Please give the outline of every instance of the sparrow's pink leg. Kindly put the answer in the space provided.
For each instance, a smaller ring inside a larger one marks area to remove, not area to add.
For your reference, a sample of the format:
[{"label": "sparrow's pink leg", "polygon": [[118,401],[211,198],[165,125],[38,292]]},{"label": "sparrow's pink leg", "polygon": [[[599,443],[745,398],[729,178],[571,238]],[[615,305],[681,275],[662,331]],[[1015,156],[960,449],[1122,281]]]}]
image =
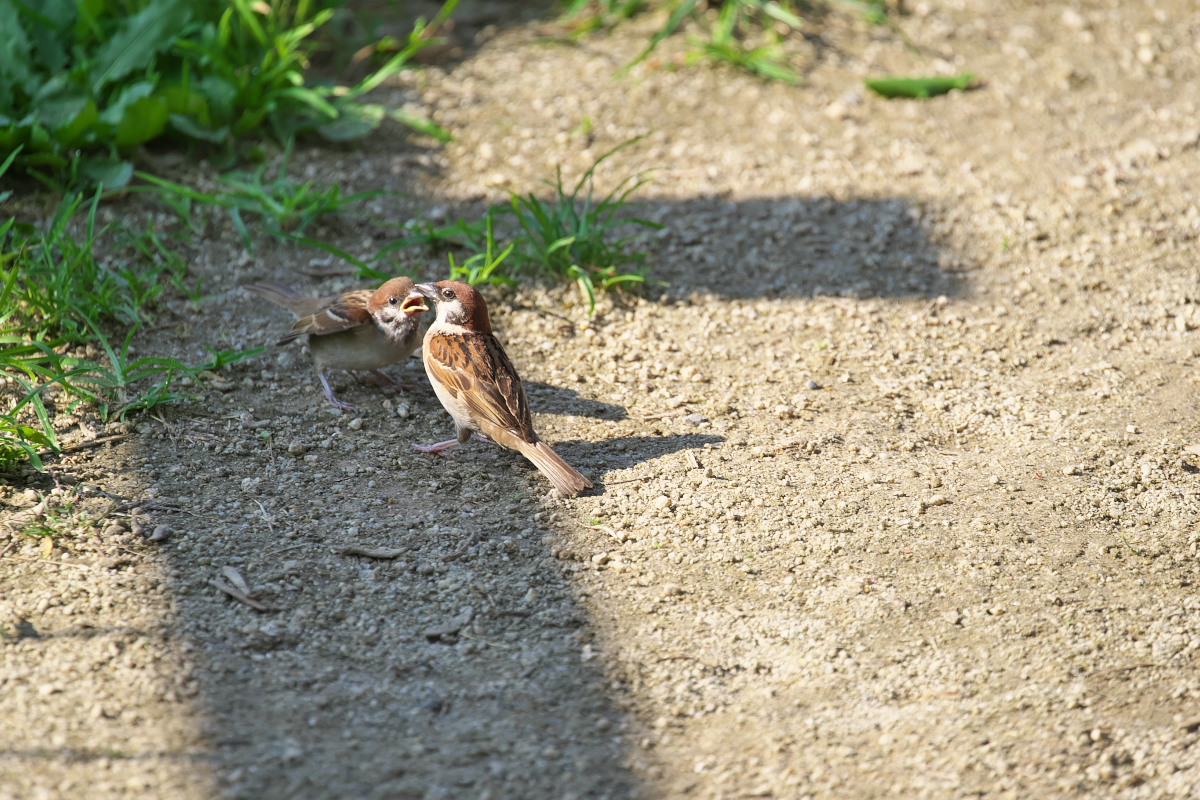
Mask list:
[{"label": "sparrow's pink leg", "polygon": [[[412,444],[414,450],[424,453],[437,454],[449,459],[454,457],[452,453],[448,452],[450,448],[461,443],[457,438],[429,445]],[[472,434],[470,440],[486,443],[491,443],[491,440],[480,434]]]},{"label": "sparrow's pink leg", "polygon": [[324,388],[324,394],[331,404],[341,410],[348,411],[352,411],[356,410],[354,406],[337,398],[332,389],[325,375],[319,372],[319,378]]},{"label": "sparrow's pink leg", "polygon": [[368,371],[372,378],[360,376],[360,379],[365,383],[370,383],[377,386],[395,388],[405,392],[410,391],[414,388],[412,385],[401,383],[379,370],[372,370]]},{"label": "sparrow's pink leg", "polygon": [[457,438],[430,445],[413,444],[412,448],[416,451],[429,454],[438,454],[450,460],[454,457],[452,453],[447,451],[459,443]]}]

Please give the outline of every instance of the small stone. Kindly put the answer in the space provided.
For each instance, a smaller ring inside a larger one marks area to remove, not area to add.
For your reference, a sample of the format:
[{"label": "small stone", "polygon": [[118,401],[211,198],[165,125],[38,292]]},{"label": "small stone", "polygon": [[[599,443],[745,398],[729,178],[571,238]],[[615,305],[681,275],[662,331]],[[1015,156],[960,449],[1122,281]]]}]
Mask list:
[{"label": "small stone", "polygon": [[166,524],[161,524],[156,526],[147,538],[152,542],[158,542],[166,540],[170,536],[173,531],[170,525]]},{"label": "small stone", "polygon": [[298,440],[293,440],[288,446],[287,450],[290,455],[301,455],[305,453],[308,447],[302,442]]},{"label": "small stone", "polygon": [[669,497],[665,495],[660,495],[654,499],[653,503],[656,508],[661,509],[665,509],[671,507],[671,501]]},{"label": "small stone", "polygon": [[1087,26],[1087,19],[1078,11],[1071,8],[1064,10],[1060,18],[1064,26],[1076,30],[1084,30]]},{"label": "small stone", "polygon": [[1132,434],[1138,434],[1138,429],[1136,425],[1131,424],[1127,425],[1125,429],[1127,433]]},{"label": "small stone", "polygon": [[850,112],[849,106],[840,99],[834,101],[824,108],[823,113],[832,120],[844,120],[849,116]]},{"label": "small stone", "polygon": [[689,414],[683,418],[683,423],[693,426],[697,426],[709,422],[708,418],[700,414]]},{"label": "small stone", "polygon": [[806,389],[815,391],[823,388],[820,384],[815,381],[810,379],[805,383]]},{"label": "small stone", "polygon": [[350,430],[357,431],[361,429],[363,425],[363,421],[361,417],[356,417],[349,422],[347,426]]},{"label": "small stone", "polygon": [[607,564],[610,560],[610,555],[606,552],[595,553],[591,558],[591,560],[594,564],[601,565]]},{"label": "small stone", "polygon": [[1067,465],[1062,470],[1063,474],[1067,476],[1071,476],[1078,475],[1080,471],[1078,465]]}]

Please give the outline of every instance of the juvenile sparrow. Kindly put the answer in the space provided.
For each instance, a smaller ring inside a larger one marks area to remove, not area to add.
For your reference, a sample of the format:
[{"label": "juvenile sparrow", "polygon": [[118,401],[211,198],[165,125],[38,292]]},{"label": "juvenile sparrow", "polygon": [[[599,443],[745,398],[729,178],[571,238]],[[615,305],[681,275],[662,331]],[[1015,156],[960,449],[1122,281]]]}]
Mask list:
[{"label": "juvenile sparrow", "polygon": [[294,288],[271,282],[251,284],[243,288],[270,302],[288,309],[299,318],[289,333],[277,342],[282,344],[305,334],[309,335],[308,343],[326,397],[336,408],[353,411],[354,407],[336,397],[326,376],[327,370],[336,369],[369,371],[382,383],[396,383],[378,369],[396,363],[410,356],[420,344],[419,319],[422,308],[403,308],[405,298],[414,286],[409,277],[396,277],[385,282],[377,289],[354,290],[334,297],[314,298],[302,294]]},{"label": "juvenile sparrow", "polygon": [[405,310],[427,311],[426,299],[436,304],[436,318],[425,334],[422,347],[426,372],[439,400],[455,421],[457,432],[455,439],[431,445],[412,445],[421,452],[449,455],[445,451],[477,434],[506,448],[518,451],[536,466],[563,496],[573,496],[594,485],[570,466],[539,438],[534,430],[526,396],[520,378],[499,342],[493,334],[485,301],[475,289],[463,282],[443,281],[435,284],[418,284],[402,305]]}]

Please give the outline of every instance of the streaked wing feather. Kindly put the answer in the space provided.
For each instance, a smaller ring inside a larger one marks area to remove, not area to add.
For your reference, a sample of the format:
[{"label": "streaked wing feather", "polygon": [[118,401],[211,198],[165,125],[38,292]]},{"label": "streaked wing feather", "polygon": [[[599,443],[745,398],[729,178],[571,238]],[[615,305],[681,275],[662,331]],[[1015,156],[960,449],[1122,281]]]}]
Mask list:
[{"label": "streaked wing feather", "polygon": [[288,338],[293,338],[302,334],[325,335],[355,328],[367,324],[371,321],[371,315],[368,309],[368,303],[372,295],[372,290],[356,290],[340,296],[324,307],[312,314],[299,319],[293,326]]},{"label": "streaked wing feather", "polygon": [[425,345],[435,373],[444,386],[468,405],[474,415],[502,429],[512,431],[528,442],[539,441],[534,430],[526,396],[516,371],[496,338],[489,334],[456,334],[430,337]]}]

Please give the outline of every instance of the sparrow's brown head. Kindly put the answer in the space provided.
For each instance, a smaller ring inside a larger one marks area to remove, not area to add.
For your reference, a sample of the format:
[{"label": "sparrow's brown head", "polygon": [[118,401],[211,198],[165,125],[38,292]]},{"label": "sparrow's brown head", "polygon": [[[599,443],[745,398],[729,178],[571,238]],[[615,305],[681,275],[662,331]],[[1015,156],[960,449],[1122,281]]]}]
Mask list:
[{"label": "sparrow's brown head", "polygon": [[410,307],[427,310],[427,306],[417,301],[421,298],[427,299],[436,304],[438,322],[458,326],[479,333],[491,333],[492,329],[486,303],[478,291],[468,284],[457,281],[442,281],[435,283],[417,284],[403,305],[406,310]]},{"label": "sparrow's brown head", "polygon": [[419,313],[425,309],[416,309],[407,307],[404,303],[405,299],[413,289],[413,282],[410,278],[401,276],[390,279],[384,283],[373,293],[368,304],[368,310],[374,315],[386,307],[393,307],[407,314]]}]

